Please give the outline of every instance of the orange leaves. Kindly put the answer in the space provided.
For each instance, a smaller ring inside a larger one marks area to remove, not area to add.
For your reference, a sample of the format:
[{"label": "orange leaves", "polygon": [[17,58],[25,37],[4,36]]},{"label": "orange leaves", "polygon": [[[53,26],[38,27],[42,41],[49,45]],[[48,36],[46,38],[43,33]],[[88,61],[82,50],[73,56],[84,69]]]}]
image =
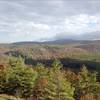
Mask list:
[{"label": "orange leaves", "polygon": [[5,66],[1,64],[0,66],[0,70],[4,70],[5,68]]},{"label": "orange leaves", "polygon": [[48,78],[45,76],[43,76],[39,78],[38,81],[38,86],[40,87],[44,87],[48,82]]},{"label": "orange leaves", "polygon": [[79,99],[82,100],[96,100],[93,95],[88,94],[83,96]]}]

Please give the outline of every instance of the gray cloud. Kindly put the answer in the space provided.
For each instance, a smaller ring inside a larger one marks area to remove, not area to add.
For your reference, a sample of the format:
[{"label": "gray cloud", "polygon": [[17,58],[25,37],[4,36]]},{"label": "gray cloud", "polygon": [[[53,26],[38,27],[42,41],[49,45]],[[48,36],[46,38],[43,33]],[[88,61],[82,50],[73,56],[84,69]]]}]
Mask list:
[{"label": "gray cloud", "polygon": [[[5,36],[9,37],[9,40],[6,41],[17,41],[22,39],[23,40],[39,40],[45,38],[61,37],[65,37],[65,36],[69,38],[73,37],[76,38],[80,38],[80,34],[82,36],[83,33],[90,32],[100,31],[100,7],[100,1],[98,0],[1,0],[0,3],[0,35],[1,40],[3,36],[4,43],[6,40]],[[98,38],[94,35],[90,34],[91,35],[86,34],[88,38],[94,36],[92,37]],[[27,37],[24,36],[28,35],[27,36]]]},{"label": "gray cloud", "polygon": [[87,39],[92,40],[90,39],[94,40],[98,39],[96,40],[100,39],[100,31],[96,31],[94,32],[86,33],[81,36],[81,40],[82,39],[82,37],[86,37],[83,39]]}]

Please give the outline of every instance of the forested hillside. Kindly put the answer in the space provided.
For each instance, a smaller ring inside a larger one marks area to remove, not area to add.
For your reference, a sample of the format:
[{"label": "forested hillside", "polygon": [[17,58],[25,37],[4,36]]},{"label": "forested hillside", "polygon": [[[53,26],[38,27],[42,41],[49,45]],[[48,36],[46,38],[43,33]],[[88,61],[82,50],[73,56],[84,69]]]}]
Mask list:
[{"label": "forested hillside", "polygon": [[[0,94],[5,94],[12,95],[14,99],[15,100],[56,100],[100,100],[100,84],[97,78],[98,73],[94,71],[92,71],[92,72],[87,69],[86,66],[82,66],[79,72],[76,72],[69,69],[64,69],[63,66],[59,60],[55,59],[55,60],[51,65],[50,67],[44,65],[39,63],[35,66],[33,67],[29,67],[25,65],[22,58],[20,58],[16,59],[10,60],[8,65],[4,66],[0,66]],[[0,100],[14,100],[9,98],[12,96],[0,95]]]},{"label": "forested hillside", "polygon": [[98,43],[94,44],[95,43],[83,44],[77,43],[74,43],[70,44],[65,44],[61,45],[57,44],[56,45],[50,44],[23,44],[16,44],[4,44],[0,45],[0,96],[0,100],[52,100],[100,100],[100,46]]},{"label": "forested hillside", "polygon": [[[18,58],[20,56],[25,60],[25,64],[30,65],[36,65],[38,61],[39,62],[44,64],[50,66],[54,59],[60,59],[64,67],[74,67],[74,69],[80,67],[84,64],[89,68],[92,69],[96,69],[94,70],[100,71],[97,69],[100,69],[99,67],[100,63],[100,45],[98,41],[92,42],[93,43],[89,42],[85,41],[76,43],[78,42],[73,43],[73,42],[66,44],[61,45],[59,44],[53,45],[55,44],[43,44],[27,43],[29,44],[25,43],[18,44],[20,43],[14,44],[4,44],[0,45],[0,64],[5,64],[9,62],[9,58]],[[87,42],[87,44],[85,43]]]},{"label": "forested hillside", "polygon": [[0,0],[0,100],[100,100],[100,0]]}]

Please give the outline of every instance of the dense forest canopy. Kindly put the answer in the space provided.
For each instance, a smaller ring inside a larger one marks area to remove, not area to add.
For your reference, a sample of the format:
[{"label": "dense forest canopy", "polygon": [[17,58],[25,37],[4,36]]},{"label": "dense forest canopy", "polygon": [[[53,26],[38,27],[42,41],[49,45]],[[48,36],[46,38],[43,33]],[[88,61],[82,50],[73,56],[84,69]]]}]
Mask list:
[{"label": "dense forest canopy", "polygon": [[[17,59],[12,59],[10,60],[8,65],[4,66],[0,66],[0,93],[2,94],[6,94],[15,96],[17,98],[29,98],[29,100],[99,100],[100,98],[100,84],[97,78],[98,73],[94,71],[90,71],[83,65],[79,72],[75,72],[69,69],[64,69],[63,66],[59,60],[55,59],[51,66],[52,67],[45,67],[43,64],[39,63],[35,66],[33,67],[29,67],[24,64],[24,60],[20,57]],[[3,98],[1,94],[0,98]]]}]

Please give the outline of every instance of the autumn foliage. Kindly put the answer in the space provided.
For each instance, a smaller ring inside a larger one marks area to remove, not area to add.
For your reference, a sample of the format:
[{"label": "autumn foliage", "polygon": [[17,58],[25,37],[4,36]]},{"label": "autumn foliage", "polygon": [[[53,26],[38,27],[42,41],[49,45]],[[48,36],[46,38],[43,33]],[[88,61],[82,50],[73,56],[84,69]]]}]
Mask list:
[{"label": "autumn foliage", "polygon": [[79,72],[75,72],[71,70],[63,69],[63,66],[60,61],[56,59],[50,67],[45,66],[39,63],[37,66],[33,67],[29,67],[24,64],[23,62],[24,62],[22,58],[20,58],[15,60],[14,59],[9,61],[9,64],[5,67],[2,65],[0,65],[0,94],[9,94],[14,96],[18,98],[18,97],[25,98],[29,98],[29,100],[100,100],[100,84],[97,80],[97,73],[92,71],[91,73],[84,65]]}]

